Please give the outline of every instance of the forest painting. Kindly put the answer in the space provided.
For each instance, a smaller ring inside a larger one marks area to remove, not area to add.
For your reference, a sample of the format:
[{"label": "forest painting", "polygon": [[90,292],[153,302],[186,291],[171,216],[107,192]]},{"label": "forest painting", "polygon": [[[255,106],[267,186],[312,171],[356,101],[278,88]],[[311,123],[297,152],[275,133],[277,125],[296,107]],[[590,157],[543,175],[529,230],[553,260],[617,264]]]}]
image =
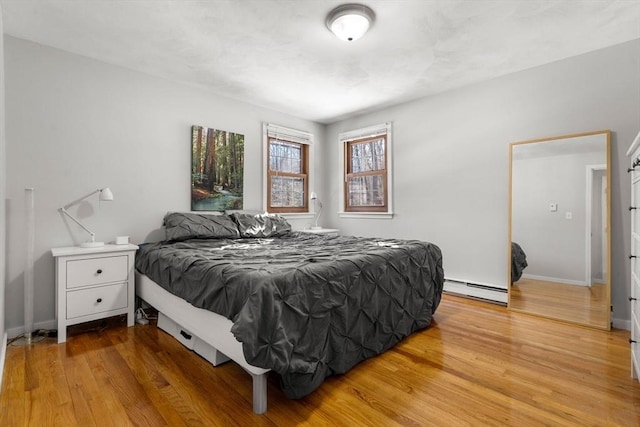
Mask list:
[{"label": "forest painting", "polygon": [[192,163],[191,186],[191,211],[218,211],[242,209],[243,205],[244,135],[198,126],[192,126]]}]

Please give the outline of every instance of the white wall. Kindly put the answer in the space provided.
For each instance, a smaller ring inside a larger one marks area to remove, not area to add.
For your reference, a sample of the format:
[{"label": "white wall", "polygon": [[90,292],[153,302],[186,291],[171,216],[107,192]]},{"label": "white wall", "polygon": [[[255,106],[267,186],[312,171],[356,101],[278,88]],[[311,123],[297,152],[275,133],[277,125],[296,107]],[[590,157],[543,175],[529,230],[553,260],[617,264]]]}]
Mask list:
[{"label": "white wall", "polygon": [[[136,243],[156,236],[164,212],[189,209],[190,125],[199,124],[245,134],[245,208],[261,209],[262,167],[261,122],[266,121],[315,133],[317,144],[315,168],[322,181],[313,187],[323,196],[323,226],[341,228],[345,233],[424,239],[438,244],[443,250],[446,276],[506,287],[508,146],[509,142],[602,129],[612,129],[612,261],[614,318],[628,319],[629,184],[625,153],[640,127],[640,39],[628,43],[360,116],[325,127],[311,122],[220,97],[195,88],[180,85],[10,37],[5,37],[7,145],[7,239],[6,328],[22,326],[23,214],[23,192],[26,187],[36,188],[36,323],[54,320],[54,279],[50,248],[75,243],[56,209],[93,189],[109,185],[117,200],[97,207],[85,220],[103,240],[126,234]],[[337,133],[389,121],[393,122],[394,145],[394,220],[339,219],[337,215],[340,186]]]},{"label": "white wall", "polygon": [[[324,126],[269,110],[217,96],[200,89],[174,83],[18,39],[5,36],[5,53],[7,118],[7,241],[9,250],[7,256],[6,323],[7,329],[23,327],[22,279],[24,264],[23,208],[24,188],[35,187],[36,220],[35,325],[55,326],[54,265],[49,248],[70,245],[84,240],[87,235],[72,224],[67,228],[58,208],[98,188],[109,186],[115,195],[115,201],[98,205],[96,196],[77,211],[87,226],[97,233],[96,239],[110,241],[117,235],[129,235],[135,243],[157,238],[164,213],[175,210],[188,211],[190,207],[190,127],[195,124],[245,134],[245,167],[244,208],[258,210],[262,208],[262,121],[270,122],[314,133],[317,141],[324,141]],[[321,164],[323,151],[316,149],[315,165]]]},{"label": "white wall", "polygon": [[[325,205],[326,225],[342,229],[346,233],[371,236],[375,235],[423,239],[439,244],[443,252],[446,277],[492,284],[506,289],[507,252],[508,149],[511,142],[604,129],[612,130],[612,299],[615,319],[628,319],[629,267],[627,256],[630,247],[628,206],[630,185],[626,170],[626,151],[640,128],[640,39],[630,42],[452,91],[374,112],[330,125],[327,130],[326,158],[333,161],[327,167],[327,184],[330,195]],[[394,208],[397,215],[391,220],[356,220],[339,218],[337,202],[341,184],[337,141],[338,133],[388,121],[393,122],[394,148]]]},{"label": "white wall", "polygon": [[[2,378],[4,355],[6,350],[5,341],[5,292],[6,270],[6,205],[5,201],[6,195],[6,162],[5,113],[5,77],[4,66],[0,66],[0,386],[2,383]],[[4,45],[3,40],[0,40],[0,64],[4,64]],[[3,20],[2,11],[0,8],[0,34],[3,34]]]}]

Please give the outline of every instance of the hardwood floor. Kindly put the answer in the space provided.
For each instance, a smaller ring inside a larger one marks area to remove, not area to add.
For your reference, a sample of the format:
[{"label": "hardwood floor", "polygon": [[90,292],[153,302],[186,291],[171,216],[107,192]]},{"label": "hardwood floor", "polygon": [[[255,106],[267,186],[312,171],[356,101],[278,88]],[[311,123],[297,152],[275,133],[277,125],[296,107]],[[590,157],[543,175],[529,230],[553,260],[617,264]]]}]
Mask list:
[{"label": "hardwood floor", "polygon": [[630,378],[629,332],[620,330],[600,331],[508,311],[503,307],[445,295],[432,326],[409,337],[388,352],[362,363],[344,375],[331,377],[314,393],[300,400],[288,400],[279,389],[276,375],[269,376],[267,414],[257,416],[251,412],[251,377],[233,363],[213,367],[153,325],[126,327],[121,326],[70,336],[66,344],[58,345],[52,338],[26,348],[9,346],[0,398],[0,426],[124,426],[129,425],[168,426],[287,426],[291,425],[336,426],[421,426],[536,425],[567,426],[640,426],[640,383]]},{"label": "hardwood floor", "polygon": [[605,284],[595,284],[590,287],[571,285],[526,278],[522,278],[512,285],[509,305],[511,309],[574,323],[589,325],[603,329],[607,328],[609,320],[609,312],[610,308],[607,298]]}]

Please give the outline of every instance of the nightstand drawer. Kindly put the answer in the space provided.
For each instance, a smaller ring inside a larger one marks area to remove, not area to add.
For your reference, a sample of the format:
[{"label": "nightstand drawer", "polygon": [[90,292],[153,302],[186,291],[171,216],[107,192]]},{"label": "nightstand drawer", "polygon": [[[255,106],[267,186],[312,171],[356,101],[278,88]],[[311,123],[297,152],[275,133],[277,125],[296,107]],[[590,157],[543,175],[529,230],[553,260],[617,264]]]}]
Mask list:
[{"label": "nightstand drawer", "polygon": [[67,261],[67,268],[66,287],[71,288],[106,283],[126,281],[128,278],[128,260],[127,256],[115,256],[113,257],[102,257]]},{"label": "nightstand drawer", "polygon": [[66,298],[67,308],[66,318],[68,319],[125,308],[126,308],[128,303],[127,294],[127,283],[122,283],[111,285],[98,287],[67,292]]}]

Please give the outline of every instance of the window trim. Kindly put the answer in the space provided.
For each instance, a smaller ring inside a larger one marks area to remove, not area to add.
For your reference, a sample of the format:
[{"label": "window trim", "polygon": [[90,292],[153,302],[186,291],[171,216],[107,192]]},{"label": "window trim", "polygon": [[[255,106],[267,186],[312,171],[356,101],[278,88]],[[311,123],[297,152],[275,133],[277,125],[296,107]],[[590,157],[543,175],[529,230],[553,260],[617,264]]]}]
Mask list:
[{"label": "window trim", "polygon": [[[314,176],[313,160],[314,152],[314,137],[311,133],[289,128],[282,126],[269,123],[263,123],[263,171],[262,175],[263,185],[263,210],[268,213],[275,213],[283,216],[290,217],[301,218],[313,216],[310,210],[309,195],[313,188]],[[284,141],[305,145],[306,156],[305,163],[307,170],[307,180],[305,190],[305,204],[304,208],[288,208],[273,210],[269,210],[270,193],[269,154],[269,145],[271,139],[277,139]]]},{"label": "window trim", "polygon": [[[309,202],[308,198],[309,190],[309,176],[308,172],[309,164],[309,145],[301,143],[287,140],[279,136],[267,136],[267,156],[269,156],[271,144],[279,142],[294,145],[300,147],[301,155],[301,166],[302,172],[298,173],[277,171],[270,170],[269,162],[267,162],[266,184],[267,192],[267,208],[273,213],[305,213],[309,211]],[[275,207],[271,206],[272,197],[271,186],[273,178],[278,176],[303,180],[303,205],[299,207]]]},{"label": "window trim", "polygon": [[[345,141],[343,147],[347,155],[345,157],[345,185],[343,186],[344,196],[344,211],[349,213],[362,212],[382,212],[386,213],[388,210],[388,190],[387,186],[388,182],[386,178],[387,174],[387,135],[383,134],[357,139]],[[384,195],[383,205],[379,206],[347,206],[349,190],[349,178],[362,177],[368,176],[381,176],[384,183]],[[384,169],[380,170],[367,171],[363,172],[356,172],[350,171],[351,167],[351,160],[353,155],[354,145],[361,144],[371,141],[379,140],[384,139]]]},{"label": "window trim", "polygon": [[[393,218],[393,170],[392,172],[393,160],[392,156],[393,150],[392,126],[390,122],[380,124],[350,131],[339,133],[338,141],[339,145],[339,163],[341,166],[340,188],[338,193],[340,196],[340,202],[338,216],[344,218],[364,218],[371,219],[375,218],[384,219],[388,219]],[[387,206],[386,210],[368,211],[346,211],[347,175],[347,164],[346,151],[349,142],[375,137],[382,135],[386,135],[386,150],[385,154],[386,170],[386,202]]]}]

